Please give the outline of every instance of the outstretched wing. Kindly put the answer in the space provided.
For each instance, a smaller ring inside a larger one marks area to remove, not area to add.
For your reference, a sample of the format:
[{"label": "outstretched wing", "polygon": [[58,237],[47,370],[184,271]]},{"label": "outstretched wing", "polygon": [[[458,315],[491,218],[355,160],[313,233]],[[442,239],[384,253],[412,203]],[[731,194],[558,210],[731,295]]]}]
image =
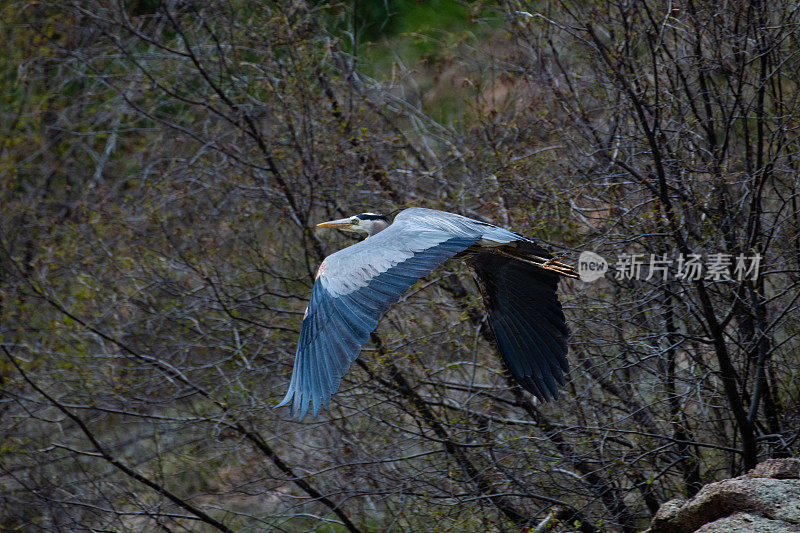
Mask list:
[{"label": "outstretched wing", "polygon": [[569,333],[564,314],[556,293],[558,275],[523,261],[490,253],[479,253],[470,260],[489,315],[489,321],[501,354],[513,376],[521,386],[542,400],[558,398],[557,384],[564,385],[563,375],[570,371],[566,357]]},{"label": "outstretched wing", "polygon": [[289,390],[279,406],[292,402],[292,412],[299,411],[301,420],[310,406],[315,417],[321,405],[327,408],[331,395],[338,389],[340,381],[377,325],[380,318],[412,285],[447,259],[471,246],[487,236],[497,242],[510,242],[521,237],[509,231],[452,214],[417,208],[401,212],[390,227],[375,235],[329,256],[320,266],[307,311],[303,321]]}]

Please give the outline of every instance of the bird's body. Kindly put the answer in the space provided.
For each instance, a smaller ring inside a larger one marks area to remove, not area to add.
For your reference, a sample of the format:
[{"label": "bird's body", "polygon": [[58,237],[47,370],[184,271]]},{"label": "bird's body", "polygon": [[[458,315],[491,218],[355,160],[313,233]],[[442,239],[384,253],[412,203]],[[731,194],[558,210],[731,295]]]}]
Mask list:
[{"label": "bird's body", "polygon": [[327,407],[330,397],[338,388],[340,381],[376,327],[381,316],[418,280],[449,258],[458,255],[467,261],[474,273],[489,313],[489,320],[501,353],[514,377],[526,389],[544,400],[557,396],[556,382],[563,384],[563,374],[569,371],[566,358],[568,333],[562,309],[555,292],[559,276],[577,277],[571,268],[552,259],[548,253],[534,242],[506,229],[451,213],[421,208],[408,208],[399,213],[391,225],[385,217],[368,213],[319,225],[369,234],[366,239],[330,255],[320,265],[302,326],[289,390],[280,405],[293,404],[293,411],[299,411],[302,419],[310,405],[316,417],[320,406]]}]

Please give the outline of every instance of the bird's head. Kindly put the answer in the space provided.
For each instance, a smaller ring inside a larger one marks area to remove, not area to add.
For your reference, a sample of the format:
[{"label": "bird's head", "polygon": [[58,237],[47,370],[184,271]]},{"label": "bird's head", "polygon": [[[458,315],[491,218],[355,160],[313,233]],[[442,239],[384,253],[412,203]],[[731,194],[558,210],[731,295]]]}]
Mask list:
[{"label": "bird's head", "polygon": [[349,232],[364,234],[370,236],[379,232],[388,227],[389,223],[387,216],[373,213],[363,213],[346,218],[320,223],[316,227],[334,228]]}]

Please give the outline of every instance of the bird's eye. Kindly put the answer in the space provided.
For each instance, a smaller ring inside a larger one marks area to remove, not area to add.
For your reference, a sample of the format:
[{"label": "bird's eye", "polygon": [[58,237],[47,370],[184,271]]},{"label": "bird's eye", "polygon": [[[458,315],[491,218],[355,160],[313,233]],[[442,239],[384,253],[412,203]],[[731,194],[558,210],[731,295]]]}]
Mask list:
[{"label": "bird's eye", "polygon": [[357,225],[359,224],[359,220],[358,218],[354,218],[351,220],[351,224],[353,225]]}]

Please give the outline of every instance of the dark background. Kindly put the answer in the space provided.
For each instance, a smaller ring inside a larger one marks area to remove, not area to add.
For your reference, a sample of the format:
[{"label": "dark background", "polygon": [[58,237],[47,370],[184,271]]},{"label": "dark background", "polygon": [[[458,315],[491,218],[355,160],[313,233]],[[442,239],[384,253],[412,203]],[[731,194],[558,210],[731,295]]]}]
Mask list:
[{"label": "dark background", "polygon": [[[795,2],[608,2],[406,2],[91,1],[0,3],[0,523],[8,531],[516,531],[558,514],[553,530],[628,531],[645,528],[661,502],[694,494],[702,484],[742,473],[766,457],[796,455],[800,448],[798,283],[800,279],[799,11]],[[507,377],[491,340],[478,294],[463,264],[449,263],[415,286],[404,301],[387,314],[325,413],[298,423],[276,406],[288,386],[298,332],[316,268],[325,255],[353,242],[342,234],[312,230],[314,223],[365,211],[387,212],[406,205],[443,209],[503,225],[540,241],[574,265],[581,250],[593,250],[613,262],[621,255],[762,254],[757,279],[654,278],[565,281],[560,294],[572,333],[570,379],[557,403],[539,404]]]}]

